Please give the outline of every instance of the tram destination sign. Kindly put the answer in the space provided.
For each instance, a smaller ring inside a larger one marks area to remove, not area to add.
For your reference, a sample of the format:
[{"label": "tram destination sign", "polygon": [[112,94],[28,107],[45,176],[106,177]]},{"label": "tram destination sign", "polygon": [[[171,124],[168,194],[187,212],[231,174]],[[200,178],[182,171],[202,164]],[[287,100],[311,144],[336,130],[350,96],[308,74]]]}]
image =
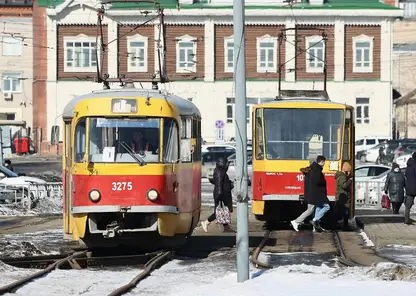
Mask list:
[{"label": "tram destination sign", "polygon": [[137,101],[136,99],[129,99],[117,98],[113,98],[111,102],[111,112],[114,113],[137,113],[138,110]]}]

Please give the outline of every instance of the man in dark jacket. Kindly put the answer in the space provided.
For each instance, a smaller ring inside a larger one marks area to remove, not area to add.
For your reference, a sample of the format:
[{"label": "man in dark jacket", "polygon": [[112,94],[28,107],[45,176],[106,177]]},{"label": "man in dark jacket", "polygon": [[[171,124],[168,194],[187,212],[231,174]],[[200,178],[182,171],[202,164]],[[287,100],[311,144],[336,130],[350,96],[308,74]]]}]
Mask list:
[{"label": "man in dark jacket", "polygon": [[[227,173],[228,167],[228,161],[221,157],[216,161],[216,167],[213,174],[214,184],[213,196],[215,205],[213,214],[206,220],[201,222],[201,226],[202,226],[205,232],[207,232],[209,224],[216,219],[216,213],[215,211],[221,201],[228,208],[231,213],[233,211],[232,200],[232,195],[231,191],[233,186],[229,178]],[[234,232],[228,224],[224,224],[224,231],[229,232]]]},{"label": "man in dark jacket", "polygon": [[412,158],[409,159],[407,163],[407,167],[405,173],[406,181],[406,185],[405,189],[406,193],[405,202],[405,224],[411,225],[413,223],[410,219],[410,210],[412,207],[414,203],[414,199],[416,195],[416,152],[412,154]]},{"label": "man in dark jacket", "polygon": [[330,208],[329,203],[327,196],[327,191],[326,182],[323,172],[322,174],[323,167],[325,163],[326,158],[323,156],[318,156],[315,162],[311,166],[311,172],[309,173],[310,183],[310,193],[311,197],[309,202],[316,206],[314,218],[310,222],[314,228],[314,231],[320,232],[324,231],[320,225],[320,220]]},{"label": "man in dark jacket", "polygon": [[338,220],[343,219],[343,230],[349,230],[348,223],[349,212],[350,202],[350,188],[353,180],[350,175],[352,170],[351,166],[348,162],[344,162],[341,171],[337,171],[335,175],[336,185],[336,189],[334,215],[333,227],[335,230]]},{"label": "man in dark jacket", "polygon": [[[296,219],[290,222],[295,231],[299,231],[299,227],[302,223],[303,225],[304,220],[313,214],[315,210],[315,205],[314,205],[309,202],[310,200],[310,182],[309,173],[311,172],[311,168],[310,166],[303,168],[300,169],[304,176],[304,200],[307,205],[307,209]],[[311,165],[313,162],[312,160]]]}]

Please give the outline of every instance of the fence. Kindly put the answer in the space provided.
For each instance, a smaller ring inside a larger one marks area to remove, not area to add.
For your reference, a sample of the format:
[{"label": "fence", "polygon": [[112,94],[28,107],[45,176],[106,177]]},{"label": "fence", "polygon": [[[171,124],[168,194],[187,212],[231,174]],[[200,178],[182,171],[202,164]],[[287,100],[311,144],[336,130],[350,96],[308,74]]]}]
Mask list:
[{"label": "fence", "polygon": [[48,182],[50,183],[38,184],[0,184],[0,204],[5,205],[3,206],[20,204],[25,208],[29,210],[33,208],[37,202],[41,200],[46,198],[51,199],[63,199],[63,188],[61,182]]},{"label": "fence", "polygon": [[[29,209],[33,208],[38,201],[45,198],[52,199],[63,199],[63,187],[61,182],[49,182],[42,184],[18,184],[8,185],[0,184],[0,204],[5,205],[11,205],[20,204]],[[355,189],[356,208],[364,208],[381,209],[381,201],[384,185],[384,181],[370,180],[366,181],[355,181]],[[211,193],[209,193],[209,200],[211,203]]]}]

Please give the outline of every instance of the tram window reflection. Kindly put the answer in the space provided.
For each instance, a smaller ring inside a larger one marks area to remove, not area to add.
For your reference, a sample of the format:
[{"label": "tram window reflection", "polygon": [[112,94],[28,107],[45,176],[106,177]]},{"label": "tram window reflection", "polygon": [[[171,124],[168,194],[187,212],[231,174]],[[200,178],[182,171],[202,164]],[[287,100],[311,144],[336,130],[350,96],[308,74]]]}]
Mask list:
[{"label": "tram window reflection", "polygon": [[266,155],[266,159],[293,159],[306,160],[312,158],[317,153],[324,155],[330,160],[338,160],[340,157],[338,149],[338,142],[341,142],[340,136],[343,125],[344,115],[343,110],[325,109],[264,109],[264,120]]},{"label": "tram window reflection", "polygon": [[160,129],[159,127],[160,119],[128,119],[90,118],[89,148],[89,160],[92,162],[115,162],[126,163],[137,162],[136,158],[141,158],[147,163],[154,163],[159,162],[159,145]]}]

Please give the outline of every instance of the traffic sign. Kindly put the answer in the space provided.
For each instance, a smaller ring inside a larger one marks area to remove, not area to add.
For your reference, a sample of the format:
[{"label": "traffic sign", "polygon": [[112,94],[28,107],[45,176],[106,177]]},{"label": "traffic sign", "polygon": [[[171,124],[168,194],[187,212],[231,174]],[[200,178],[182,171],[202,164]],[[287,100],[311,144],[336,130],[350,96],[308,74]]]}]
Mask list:
[{"label": "traffic sign", "polygon": [[217,120],[215,123],[216,128],[220,129],[224,128],[224,121],[222,120]]}]

